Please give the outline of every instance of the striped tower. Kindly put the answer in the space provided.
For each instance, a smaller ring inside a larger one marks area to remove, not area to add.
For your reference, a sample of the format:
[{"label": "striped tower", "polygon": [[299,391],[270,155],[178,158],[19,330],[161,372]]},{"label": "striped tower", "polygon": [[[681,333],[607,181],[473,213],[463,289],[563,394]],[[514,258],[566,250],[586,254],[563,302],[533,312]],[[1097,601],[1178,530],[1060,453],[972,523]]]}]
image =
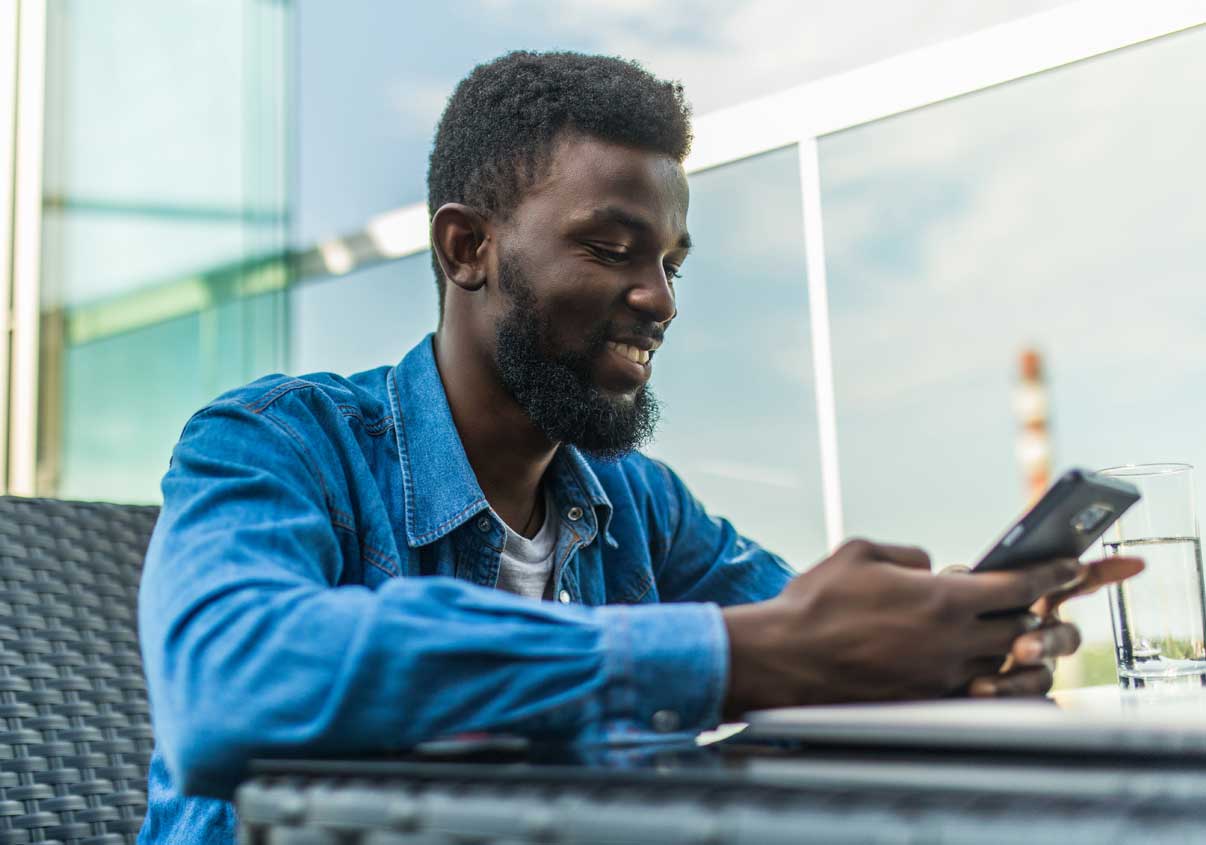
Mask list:
[{"label": "striped tower", "polygon": [[1051,448],[1049,435],[1048,396],[1043,377],[1041,356],[1036,349],[1025,349],[1020,356],[1020,379],[1015,390],[1015,408],[1020,424],[1016,450],[1025,481],[1027,500],[1031,504],[1041,496],[1050,483],[1051,463]]}]

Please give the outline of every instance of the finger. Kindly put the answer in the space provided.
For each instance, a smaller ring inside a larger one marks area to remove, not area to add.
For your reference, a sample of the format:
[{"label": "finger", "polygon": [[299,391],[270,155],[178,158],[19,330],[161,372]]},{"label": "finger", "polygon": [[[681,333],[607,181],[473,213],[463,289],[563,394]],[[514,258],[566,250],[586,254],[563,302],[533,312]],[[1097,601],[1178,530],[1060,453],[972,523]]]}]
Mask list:
[{"label": "finger", "polygon": [[1007,670],[1010,658],[999,656],[976,658],[967,663],[966,676],[974,679],[983,676],[994,675]]},{"label": "finger", "polygon": [[968,693],[974,697],[1008,697],[1045,695],[1051,688],[1053,681],[1053,672],[1048,666],[1041,664],[1037,666],[1022,667],[1007,673],[977,677],[969,684]]},{"label": "finger", "polygon": [[1044,616],[1052,612],[1068,599],[1092,593],[1106,585],[1120,582],[1136,575],[1143,571],[1145,564],[1141,558],[1133,557],[1112,557],[1082,565],[1080,578],[1067,587],[1041,599],[1035,612]]},{"label": "finger", "polygon": [[941,579],[951,590],[951,598],[968,609],[980,613],[1030,607],[1041,597],[1065,587],[1080,574],[1080,567],[1075,559],[1061,558],[1028,566],[1024,569],[1015,571],[998,571],[965,575],[952,575]]},{"label": "finger", "polygon": [[1043,624],[1043,618],[1031,613],[1019,613],[1010,615],[977,620],[967,636],[969,652],[978,657],[995,657],[999,660],[1012,651],[1018,641],[1040,628]]},{"label": "finger", "polygon": [[918,547],[893,545],[889,544],[873,544],[872,552],[877,560],[911,568],[929,570],[931,569],[931,559],[927,552]]},{"label": "finger", "polygon": [[1036,665],[1047,659],[1071,655],[1077,650],[1081,641],[1080,632],[1074,625],[1064,622],[1056,622],[1047,624],[1036,630],[1018,637],[1010,652],[1017,664],[1024,665]]}]

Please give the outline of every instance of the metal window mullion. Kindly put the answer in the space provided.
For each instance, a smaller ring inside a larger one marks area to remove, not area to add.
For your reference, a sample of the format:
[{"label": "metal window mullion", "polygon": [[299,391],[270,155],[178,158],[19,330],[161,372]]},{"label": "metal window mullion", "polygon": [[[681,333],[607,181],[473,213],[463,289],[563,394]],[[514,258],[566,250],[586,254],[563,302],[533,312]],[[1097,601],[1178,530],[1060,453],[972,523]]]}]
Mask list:
[{"label": "metal window mullion", "polygon": [[15,149],[17,78],[18,14],[17,0],[0,0],[0,492],[7,492],[7,448],[8,424],[10,313],[12,290],[12,276],[13,194],[15,175]]},{"label": "metal window mullion", "polygon": [[46,8],[44,0],[20,0],[18,12],[17,88],[12,243],[12,338],[9,374],[8,492],[19,495],[36,495],[36,446],[38,385],[43,156],[43,137],[46,31]]},{"label": "metal window mullion", "polygon": [[810,136],[817,137],[1114,51],[1206,23],[1206,3],[1201,0],[1163,0],[1157,3],[1136,3],[1131,0],[1081,0],[892,57],[860,68],[815,80],[700,116],[695,122],[696,138],[687,165],[689,172],[711,168],[790,144],[796,117],[807,122]]},{"label": "metal window mullion", "polygon": [[827,546],[831,551],[842,541],[844,532],[837,432],[836,410],[821,204],[821,192],[817,137],[804,137],[798,143],[799,169],[809,306],[810,332],[823,504]]},{"label": "metal window mullion", "polygon": [[1206,24],[1206,3],[1201,0],[1162,0],[1158,3],[1136,3],[1131,0],[1081,0],[996,26],[811,84],[810,121],[818,137],[1100,56]]}]

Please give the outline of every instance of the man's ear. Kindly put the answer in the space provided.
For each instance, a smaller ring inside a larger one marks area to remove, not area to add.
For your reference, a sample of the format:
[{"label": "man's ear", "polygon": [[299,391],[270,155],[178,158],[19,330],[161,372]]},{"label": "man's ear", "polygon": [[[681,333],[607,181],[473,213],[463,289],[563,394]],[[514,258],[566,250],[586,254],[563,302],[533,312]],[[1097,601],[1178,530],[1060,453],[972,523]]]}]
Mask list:
[{"label": "man's ear", "polygon": [[466,291],[476,291],[486,283],[486,250],[489,239],[486,220],[479,212],[467,205],[456,203],[447,203],[438,209],[432,219],[431,228],[432,247],[435,251],[446,279]]}]

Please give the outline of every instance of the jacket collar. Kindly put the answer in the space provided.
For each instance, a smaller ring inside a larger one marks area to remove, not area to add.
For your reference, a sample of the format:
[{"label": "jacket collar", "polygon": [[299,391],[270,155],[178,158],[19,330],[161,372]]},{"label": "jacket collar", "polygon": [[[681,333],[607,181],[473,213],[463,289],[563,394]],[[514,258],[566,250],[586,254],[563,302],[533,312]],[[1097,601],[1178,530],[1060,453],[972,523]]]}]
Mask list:
[{"label": "jacket collar", "polygon": [[[435,542],[489,507],[464,450],[453,420],[434,355],[433,336],[429,334],[394,367],[388,384],[405,495],[405,527],[408,546],[414,548]],[[598,478],[586,459],[574,447],[560,447],[551,467],[550,478],[566,501],[591,504],[589,532],[592,539],[600,523],[608,544],[615,544],[608,531],[612,506]]]},{"label": "jacket collar", "polygon": [[559,491],[565,502],[580,502],[584,500],[592,506],[586,510],[593,518],[587,521],[584,542],[589,543],[600,531],[609,546],[619,547],[609,530],[612,511],[612,505],[597,475],[589,463],[577,449],[571,446],[561,446],[551,465],[547,481],[553,485],[555,499]]}]

